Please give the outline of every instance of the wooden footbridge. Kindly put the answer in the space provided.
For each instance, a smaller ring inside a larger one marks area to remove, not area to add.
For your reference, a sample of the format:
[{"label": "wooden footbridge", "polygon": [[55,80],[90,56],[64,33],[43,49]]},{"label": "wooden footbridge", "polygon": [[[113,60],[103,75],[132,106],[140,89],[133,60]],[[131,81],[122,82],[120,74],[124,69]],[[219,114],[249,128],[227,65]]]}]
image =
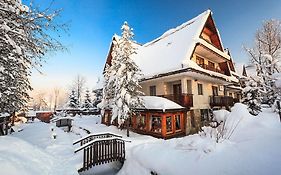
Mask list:
[{"label": "wooden footbridge", "polygon": [[75,150],[75,154],[76,153],[80,151],[83,151],[83,167],[78,170],[78,172],[82,172],[88,170],[94,166],[103,164],[115,161],[119,161],[124,164],[125,158],[125,143],[126,141],[121,136],[110,133],[103,133],[101,134],[91,134],[74,142],[73,145],[78,144],[80,144],[80,147]]}]

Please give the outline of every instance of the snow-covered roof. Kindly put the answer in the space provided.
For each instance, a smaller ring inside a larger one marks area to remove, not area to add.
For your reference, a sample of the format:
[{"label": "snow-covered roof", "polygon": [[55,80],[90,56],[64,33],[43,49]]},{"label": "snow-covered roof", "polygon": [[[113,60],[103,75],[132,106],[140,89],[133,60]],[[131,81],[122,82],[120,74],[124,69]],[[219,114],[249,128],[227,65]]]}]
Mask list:
[{"label": "snow-covered roof", "polygon": [[154,96],[141,96],[142,99],[144,103],[144,108],[147,109],[161,110],[165,111],[167,109],[183,109],[185,108],[176,103],[172,101],[165,98]]},{"label": "snow-covered roof", "polygon": [[194,48],[196,43],[196,39],[199,38],[201,32],[207,19],[211,12],[209,9],[198,16],[192,19],[173,29],[171,29],[166,32],[158,38],[150,42],[145,44],[141,47],[138,48],[137,53],[135,57],[135,61],[142,71],[145,76],[147,76],[165,72],[181,68],[183,63],[189,61]]},{"label": "snow-covered roof", "polygon": [[[154,40],[143,45],[140,45],[134,42],[134,47],[138,48],[136,52],[132,57],[136,63],[140,68],[143,74],[143,80],[149,79],[157,77],[162,74],[186,70],[189,71],[196,70],[196,72],[203,73],[215,77],[221,78],[228,82],[237,82],[239,81],[234,75],[230,76],[215,72],[204,69],[197,65],[191,58],[197,43],[208,48],[214,52],[227,60],[231,61],[231,57],[228,53],[228,51],[222,51],[217,48],[200,37],[201,33],[209,18],[212,13],[211,10],[207,10],[202,13],[196,17],[190,20],[175,28],[171,29],[166,32],[161,36]],[[115,34],[112,39],[118,42],[121,37]],[[218,29],[215,29],[217,33],[219,41],[222,44],[220,38]],[[109,62],[112,60],[107,60],[107,64]],[[107,59],[111,58],[109,55]],[[222,50],[224,50],[222,45]]]},{"label": "snow-covered roof", "polygon": [[56,117],[52,119],[51,118],[51,122],[56,122],[56,121],[65,119],[65,120],[69,119],[67,120],[74,120],[73,117],[68,116],[64,117],[58,116]]}]

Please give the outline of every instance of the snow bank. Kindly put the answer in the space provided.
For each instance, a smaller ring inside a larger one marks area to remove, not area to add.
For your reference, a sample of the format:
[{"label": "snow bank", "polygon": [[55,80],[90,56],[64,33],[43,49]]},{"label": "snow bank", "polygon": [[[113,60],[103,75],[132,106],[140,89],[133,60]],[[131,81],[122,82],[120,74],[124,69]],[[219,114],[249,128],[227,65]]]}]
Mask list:
[{"label": "snow bank", "polygon": [[222,110],[213,111],[214,119],[214,121],[217,121],[219,123],[225,121],[227,116],[230,112],[226,110],[222,109]]},{"label": "snow bank", "polygon": [[[45,175],[56,175],[61,174],[74,175],[78,175],[77,170],[81,165],[82,160],[74,154],[74,149],[72,145],[73,138],[68,135],[69,134],[64,132],[60,129],[52,126],[51,124],[47,124],[42,122],[33,122],[35,123],[23,124],[19,126],[22,128],[21,132],[17,132],[5,137],[1,137],[0,152],[0,174],[19,175],[17,174],[30,175],[36,175],[40,174]],[[56,139],[53,139],[52,134],[51,128],[55,128],[55,132],[57,136]]]},{"label": "snow bank", "polygon": [[[55,161],[53,157],[44,152],[36,147],[25,141],[15,137],[5,136],[1,138],[0,151],[0,174],[18,175],[19,174],[23,175],[48,174],[53,171],[52,169],[54,165]],[[50,173],[53,174],[55,173]]]},{"label": "snow bank", "polygon": [[276,175],[280,174],[281,170],[279,163],[281,159],[281,128],[278,116],[269,109],[262,112],[259,116],[255,117],[249,114],[245,105],[241,104],[236,104],[231,110],[229,114],[223,115],[224,112],[218,112],[222,114],[220,120],[227,115],[226,124],[226,128],[231,128],[236,127],[231,137],[223,142],[218,143],[213,139],[209,137],[203,137],[197,134],[181,138],[177,138],[165,141],[161,140],[151,143],[147,143],[132,147],[127,155],[125,163],[118,175],[128,175],[132,174],[137,175],[149,175],[151,171],[163,175],[184,175],[189,174],[212,175],[222,174],[235,175],[239,174],[256,175],[268,175],[266,174]]}]

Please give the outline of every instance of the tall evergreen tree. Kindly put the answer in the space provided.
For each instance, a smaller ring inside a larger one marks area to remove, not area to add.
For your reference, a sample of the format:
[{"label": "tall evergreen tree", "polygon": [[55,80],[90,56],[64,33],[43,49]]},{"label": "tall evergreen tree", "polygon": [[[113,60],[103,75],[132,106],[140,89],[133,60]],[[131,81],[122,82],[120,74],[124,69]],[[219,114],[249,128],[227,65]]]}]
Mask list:
[{"label": "tall evergreen tree", "polygon": [[248,107],[249,112],[253,115],[258,115],[261,111],[261,93],[260,88],[257,83],[257,80],[252,79],[254,78],[249,78],[246,82],[246,87],[243,89],[242,94],[243,98],[242,99],[242,103],[246,104]]},{"label": "tall evergreen tree", "polygon": [[[141,75],[141,71],[132,59],[132,55],[136,53],[136,48],[133,47],[133,43],[132,39],[134,35],[132,31],[127,22],[125,22],[121,29],[122,31],[122,36],[119,41],[115,41],[112,53],[112,65],[110,68],[110,73],[109,84],[112,83],[115,90],[114,95],[112,106],[112,121],[117,118],[119,126],[120,125],[127,121],[127,130],[128,128],[128,120],[135,112],[136,107],[142,106],[142,101],[140,97],[142,94],[142,92],[138,90],[142,88],[141,87],[138,81]],[[128,137],[130,132],[127,132]]]},{"label": "tall evergreen tree", "polygon": [[78,99],[76,94],[74,90],[72,90],[70,96],[69,97],[69,101],[68,106],[71,108],[78,108],[79,106]]},{"label": "tall evergreen tree", "polygon": [[102,96],[101,105],[102,103],[101,110],[101,114],[103,115],[105,110],[111,108],[112,101],[114,96],[114,86],[112,82],[113,81],[110,81],[111,76],[111,72],[112,70],[108,64],[107,65],[106,63],[104,72],[103,74],[104,78],[103,87]]},{"label": "tall evergreen tree", "polygon": [[91,92],[87,89],[85,93],[84,102],[83,107],[88,109],[93,107],[91,98],[90,93]]},{"label": "tall evergreen tree", "polygon": [[29,78],[31,74],[31,67],[39,68],[44,57],[47,52],[59,50],[63,48],[59,41],[51,37],[48,33],[49,30],[57,31],[61,27],[53,23],[54,18],[59,14],[59,11],[52,12],[48,9],[44,11],[39,11],[38,8],[28,7],[22,4],[20,0],[0,0],[0,58],[1,56],[0,63],[0,112],[7,112],[11,113],[20,109],[24,106],[29,99],[28,91],[32,89],[30,85]]}]

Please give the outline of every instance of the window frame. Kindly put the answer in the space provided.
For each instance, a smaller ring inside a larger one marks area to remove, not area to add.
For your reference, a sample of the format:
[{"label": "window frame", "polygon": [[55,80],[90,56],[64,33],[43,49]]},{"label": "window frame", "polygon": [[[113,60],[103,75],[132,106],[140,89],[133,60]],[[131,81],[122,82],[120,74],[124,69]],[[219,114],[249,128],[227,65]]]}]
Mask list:
[{"label": "window frame", "polygon": [[[167,116],[166,117],[166,133],[173,133],[173,116],[171,115]],[[169,117],[170,119],[170,124],[168,125],[168,120]],[[169,126],[170,126],[170,130],[168,130],[168,127]]]},{"label": "window frame", "polygon": [[[181,120],[181,114],[175,114],[175,132],[178,132],[182,130],[181,124],[182,120],[181,122],[182,118]],[[179,129],[177,129],[177,116],[179,119]]]},{"label": "window frame", "polygon": [[197,87],[198,95],[204,95],[203,90],[203,84],[201,83],[197,83]]},{"label": "window frame", "polygon": [[150,96],[156,96],[156,85],[152,85],[154,86],[149,86],[149,92]]},{"label": "window frame", "polygon": [[[149,127],[150,125],[149,131],[154,133],[161,134],[162,132],[162,116],[160,115],[156,115],[152,114],[150,117],[150,123]],[[161,120],[158,121],[156,120],[154,123],[153,118],[157,118]],[[153,122],[156,126],[155,125],[153,129],[153,127]]]},{"label": "window frame", "polygon": [[205,62],[204,58],[197,55],[196,56],[196,63],[201,66],[202,66],[206,63]]}]

